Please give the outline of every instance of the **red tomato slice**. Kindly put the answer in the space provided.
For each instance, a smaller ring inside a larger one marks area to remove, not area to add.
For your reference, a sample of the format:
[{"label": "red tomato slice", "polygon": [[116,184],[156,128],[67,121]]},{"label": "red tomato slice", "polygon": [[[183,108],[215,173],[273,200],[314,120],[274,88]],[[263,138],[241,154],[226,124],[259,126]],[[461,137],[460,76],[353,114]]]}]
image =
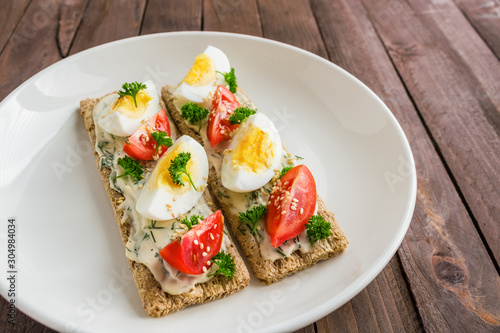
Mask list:
[{"label": "red tomato slice", "polygon": [[229,119],[229,118],[240,105],[233,94],[228,89],[223,86],[218,86],[212,102],[212,107],[208,121],[207,128],[207,136],[211,143],[212,148],[219,142],[229,140],[231,137],[231,133],[240,125],[231,125]]},{"label": "red tomato slice", "polygon": [[[124,145],[123,149],[126,154],[140,160],[152,160],[155,149],[156,142],[151,135],[152,132],[159,131],[165,131],[170,137],[171,133],[169,122],[165,112],[162,108],[161,110],[135,131],[133,135],[128,138]],[[168,148],[162,145],[157,152],[158,158],[162,156],[166,152]]]},{"label": "red tomato slice", "polygon": [[174,240],[159,251],[160,256],[169,264],[176,269],[187,274],[196,275],[204,273],[204,266],[207,271],[210,267],[209,261],[220,251],[222,243],[224,218],[220,210],[218,210],[200,223],[184,234],[180,240]]},{"label": "red tomato slice", "polygon": [[270,237],[273,247],[278,247],[285,241],[293,238],[299,235],[304,230],[309,218],[312,216],[315,210],[317,194],[315,181],[309,169],[304,165],[298,165],[284,174],[282,178],[277,181],[270,195],[265,220],[265,227],[266,231]]}]

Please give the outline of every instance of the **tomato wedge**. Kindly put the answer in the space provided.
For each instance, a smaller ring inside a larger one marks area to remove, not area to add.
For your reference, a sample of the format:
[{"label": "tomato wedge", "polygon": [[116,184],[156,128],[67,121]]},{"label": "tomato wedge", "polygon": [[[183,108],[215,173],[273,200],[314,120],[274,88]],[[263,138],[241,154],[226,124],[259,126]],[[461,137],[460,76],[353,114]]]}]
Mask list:
[{"label": "tomato wedge", "polygon": [[240,125],[231,125],[229,118],[240,105],[233,94],[226,88],[222,85],[218,86],[212,101],[212,107],[208,121],[207,128],[207,136],[211,143],[212,148],[220,142],[228,140],[231,138],[231,133]]},{"label": "tomato wedge", "polygon": [[200,223],[184,234],[180,240],[174,240],[159,251],[160,256],[169,264],[176,269],[184,273],[192,275],[196,275],[204,273],[204,269],[207,270],[211,267],[210,259],[220,251],[222,243],[224,218],[220,210],[218,210]]},{"label": "tomato wedge", "polygon": [[266,231],[270,237],[273,247],[278,247],[285,241],[293,238],[299,235],[304,230],[309,218],[314,214],[316,203],[317,194],[315,181],[309,169],[304,165],[299,165],[286,172],[276,183],[270,195],[265,220],[265,227]]},{"label": "tomato wedge", "polygon": [[[128,139],[125,143],[123,149],[126,154],[140,160],[152,160],[155,152],[155,146],[156,142],[151,135],[152,132],[159,131],[166,132],[170,137],[171,132],[168,118],[164,110],[162,109],[142,125]],[[157,156],[159,159],[168,149],[166,146],[158,147]]]}]

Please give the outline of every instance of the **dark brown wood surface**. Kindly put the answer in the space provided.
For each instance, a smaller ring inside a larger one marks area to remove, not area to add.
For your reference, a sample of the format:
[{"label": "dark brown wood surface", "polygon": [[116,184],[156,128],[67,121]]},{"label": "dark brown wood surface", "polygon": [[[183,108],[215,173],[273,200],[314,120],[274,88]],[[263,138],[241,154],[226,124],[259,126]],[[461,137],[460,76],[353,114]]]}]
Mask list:
[{"label": "dark brown wood surface", "polygon": [[[336,311],[304,328],[299,332],[500,332],[500,97],[500,4],[498,0],[272,0],[136,0],[132,1],[80,0],[0,0],[0,100],[21,83],[42,69],[67,56],[109,41],[149,33],[186,30],[228,31],[269,38],[300,47],[332,61],[360,79],[384,100],[401,124],[410,142],[416,163],[418,179],[417,203],[410,228],[397,253],[377,278],[355,297]],[[19,312],[16,327],[8,326],[6,302],[0,299],[0,332],[53,332],[48,328]]]}]

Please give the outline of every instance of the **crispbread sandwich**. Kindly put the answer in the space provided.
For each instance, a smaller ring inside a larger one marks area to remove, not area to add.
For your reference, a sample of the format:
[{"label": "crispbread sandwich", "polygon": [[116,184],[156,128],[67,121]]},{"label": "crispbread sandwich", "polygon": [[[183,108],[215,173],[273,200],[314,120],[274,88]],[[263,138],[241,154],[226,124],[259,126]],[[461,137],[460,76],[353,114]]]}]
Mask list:
[{"label": "crispbread sandwich", "polygon": [[237,85],[234,69],[230,66],[227,56],[220,50],[211,45],[204,52],[196,57],[194,64],[185,77],[177,86],[166,86],[162,88],[161,95],[169,113],[181,133],[195,138],[205,149],[210,166],[209,187],[228,220],[232,230],[249,262],[256,277],[261,281],[268,284],[278,281],[289,275],[312,266],[319,261],[332,257],[344,251],[348,242],[333,214],[317,194],[314,177],[300,158],[290,153],[283,147],[279,134],[271,120],[263,113],[259,112],[249,99]]},{"label": "crispbread sandwich", "polygon": [[176,128],[170,122],[153,82],[124,84],[118,93],[112,93],[100,98],[90,98],[80,102],[81,113],[91,141],[95,148],[95,156],[100,175],[111,202],[129,263],[143,306],[149,316],[160,317],[190,305],[202,303],[224,297],[244,288],[249,282],[249,273],[225,228],[224,217],[216,208],[213,198],[207,188],[208,166],[204,151],[196,141],[186,136],[180,137]]}]

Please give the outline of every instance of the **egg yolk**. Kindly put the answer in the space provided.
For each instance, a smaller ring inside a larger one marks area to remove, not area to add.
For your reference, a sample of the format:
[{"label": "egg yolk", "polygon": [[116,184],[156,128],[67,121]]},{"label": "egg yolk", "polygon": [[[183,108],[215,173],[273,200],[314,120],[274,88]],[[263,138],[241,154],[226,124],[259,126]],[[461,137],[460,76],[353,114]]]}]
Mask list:
[{"label": "egg yolk", "polygon": [[212,60],[204,53],[202,53],[196,57],[195,61],[192,67],[184,79],[184,82],[192,86],[204,86],[212,82],[215,77],[216,73],[215,66]]},{"label": "egg yolk", "polygon": [[255,173],[258,173],[266,170],[271,166],[274,155],[274,143],[269,139],[269,134],[256,127],[247,130],[247,132],[235,147],[232,158],[232,164],[238,168],[245,168],[249,169]]},{"label": "egg yolk", "polygon": [[142,90],[136,94],[137,107],[135,106],[134,99],[130,96],[124,96],[117,99],[112,107],[112,112],[116,111],[121,113],[130,119],[137,119],[141,117],[145,112],[149,102],[153,98],[149,94]]},{"label": "egg yolk", "polygon": [[169,168],[172,161],[182,152],[191,152],[191,157],[187,164],[186,168],[194,183],[196,183],[196,177],[198,173],[198,164],[196,159],[196,155],[192,153],[188,144],[184,142],[180,142],[172,151],[171,147],[167,152],[164,157],[160,159],[151,177],[150,185],[151,183],[156,187],[160,187],[175,195],[180,195],[188,192],[193,188],[186,174],[181,175],[184,185],[179,185],[174,183],[170,174]]}]

